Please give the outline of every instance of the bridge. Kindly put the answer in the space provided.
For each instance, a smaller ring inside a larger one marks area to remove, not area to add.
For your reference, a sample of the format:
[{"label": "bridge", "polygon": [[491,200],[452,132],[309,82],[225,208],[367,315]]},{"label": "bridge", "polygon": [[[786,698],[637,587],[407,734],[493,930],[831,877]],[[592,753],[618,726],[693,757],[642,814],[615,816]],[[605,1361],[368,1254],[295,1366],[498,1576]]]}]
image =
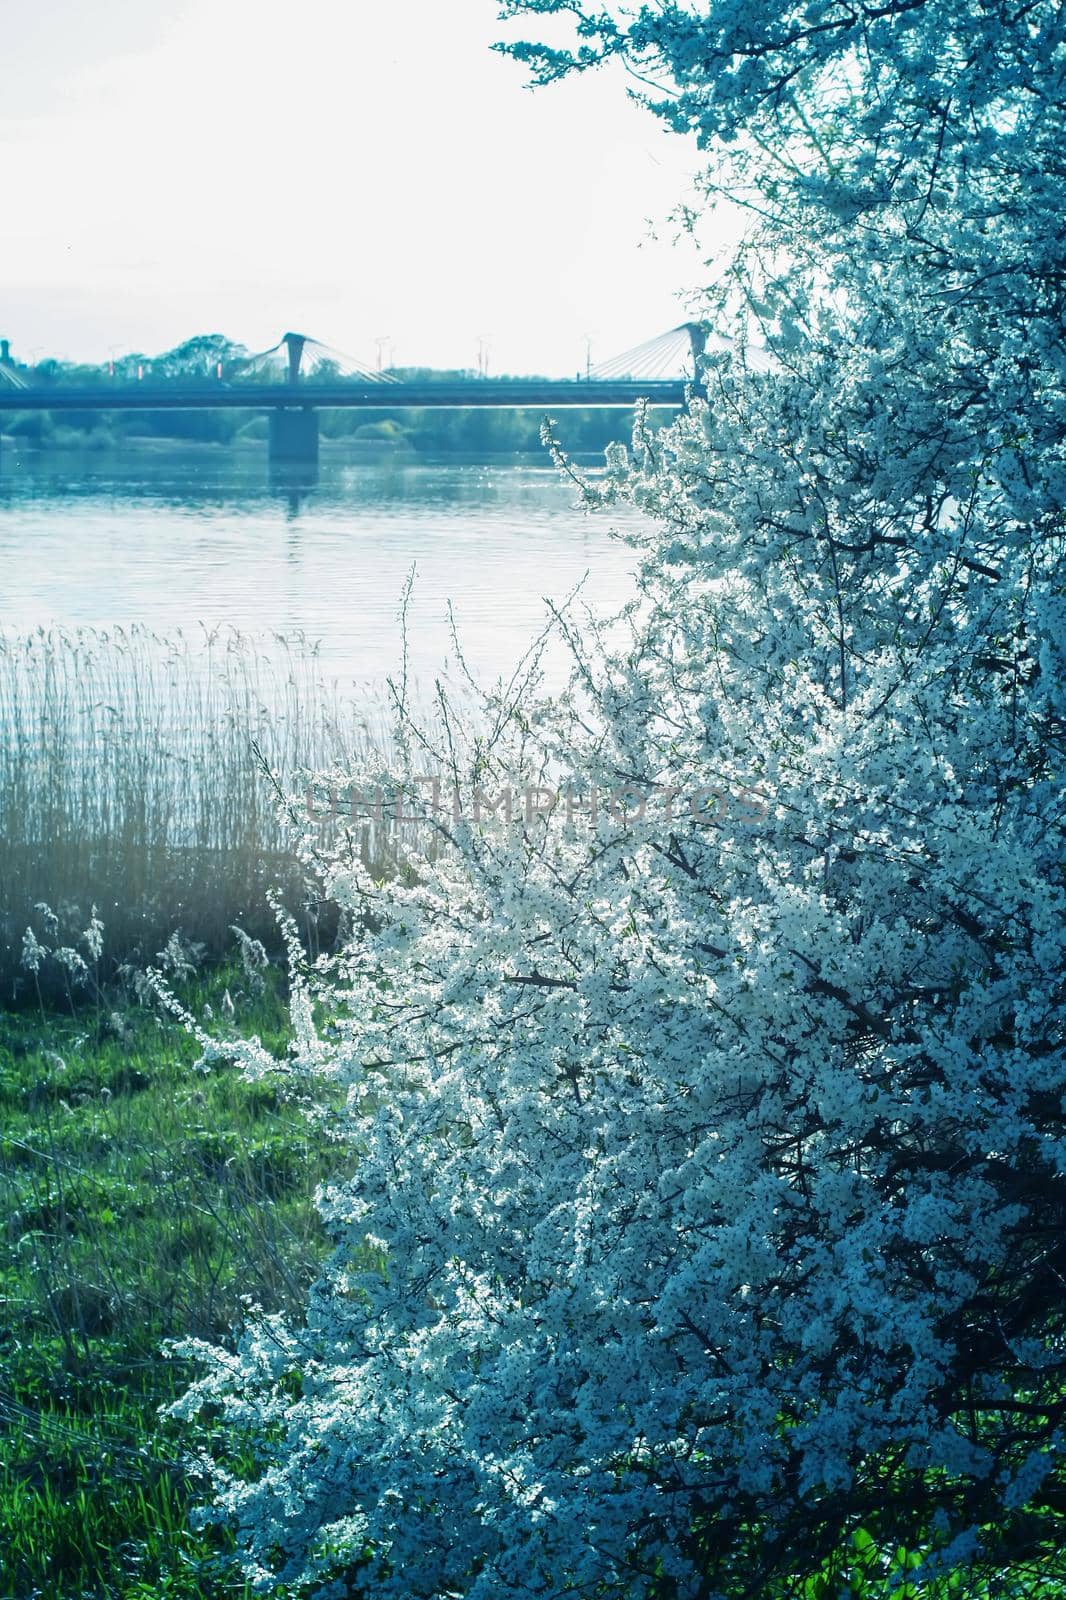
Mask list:
[{"label": "bridge", "polygon": [[656,407],[682,408],[699,383],[701,362],[709,337],[701,325],[687,322],[571,380],[472,378],[448,381],[404,381],[390,373],[374,372],[301,334],[286,333],[278,344],[204,380],[187,378],[79,385],[29,383],[9,360],[0,360],[0,419],[5,410],[59,412],[216,409],[265,410],[269,418],[269,455],[272,463],[316,463],[318,456],[318,410],[334,408],[398,409],[489,407],[502,408],[632,407],[643,400]]}]

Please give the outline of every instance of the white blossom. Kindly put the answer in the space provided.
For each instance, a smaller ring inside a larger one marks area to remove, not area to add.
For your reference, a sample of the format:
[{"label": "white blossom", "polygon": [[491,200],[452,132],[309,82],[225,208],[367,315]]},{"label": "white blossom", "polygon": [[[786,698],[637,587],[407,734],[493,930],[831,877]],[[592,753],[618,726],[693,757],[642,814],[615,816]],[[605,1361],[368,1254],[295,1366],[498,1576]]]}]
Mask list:
[{"label": "white blossom", "polygon": [[[486,700],[471,732],[443,699],[437,727],[404,726],[413,806],[429,760],[462,793],[569,772],[592,788],[759,796],[759,808],[680,808],[672,822],[536,819],[506,829],[426,812],[439,848],[384,885],[339,855],[323,874],[353,930],[338,956],[296,964],[293,1067],[346,1084],[352,1176],[324,1187],[319,1204],[335,1245],[299,1328],[252,1316],[237,1354],[196,1346],[206,1370],[181,1407],[218,1403],[235,1437],[254,1435],[264,1467],[259,1477],[205,1462],[253,1579],[329,1576],[347,1561],[381,1600],[772,1594],[783,1576],[802,1580],[873,1519],[879,1548],[916,1545],[984,1580],[1004,1548],[1047,1561],[1061,1401],[1066,1071],[1061,538],[1066,480],[1061,221],[1066,61],[1061,12],[1047,0],[1014,11],[955,0],[867,7],[718,0],[585,16],[577,49],[518,48],[542,79],[624,52],[673,126],[696,132],[715,162],[707,182],[752,206],[752,229],[706,311],[737,331],[733,351],[708,359],[704,391],[670,429],[649,436],[642,420],[587,501],[642,510],[649,530],[636,538],[641,595],[618,636],[559,611],[575,667],[565,694],[537,701],[535,663]],[[511,0],[506,14],[575,13],[557,0]],[[257,1040],[247,1070],[267,1069]]]}]

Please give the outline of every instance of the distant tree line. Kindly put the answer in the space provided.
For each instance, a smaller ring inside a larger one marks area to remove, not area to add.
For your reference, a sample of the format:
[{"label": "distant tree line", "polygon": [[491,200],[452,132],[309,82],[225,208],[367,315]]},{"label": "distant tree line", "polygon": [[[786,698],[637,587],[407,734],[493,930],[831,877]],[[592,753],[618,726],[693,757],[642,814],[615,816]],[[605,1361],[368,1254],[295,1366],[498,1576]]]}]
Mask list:
[{"label": "distant tree line", "polygon": [[[406,449],[419,453],[520,454],[539,453],[543,408],[393,409],[321,411],[321,436],[372,447]],[[265,435],[267,423],[260,409],[110,412],[103,407],[78,412],[11,411],[0,417],[0,431],[40,446],[105,448],[131,438],[168,439],[226,445]],[[49,359],[30,365],[11,359],[8,369],[36,387],[45,384],[60,387],[102,387],[108,383],[238,381],[241,367],[249,355],[247,348],[217,333],[192,336],[172,349],[154,356],[134,352],[97,366]],[[598,453],[628,431],[628,418],[618,410],[592,406],[568,408],[561,413],[561,430],[568,448],[575,453]],[[392,368],[388,374],[403,381],[426,383],[472,380],[478,376],[470,369]],[[321,362],[306,382],[308,387],[344,378],[336,363]],[[652,413],[652,425],[669,420],[669,412]]]}]

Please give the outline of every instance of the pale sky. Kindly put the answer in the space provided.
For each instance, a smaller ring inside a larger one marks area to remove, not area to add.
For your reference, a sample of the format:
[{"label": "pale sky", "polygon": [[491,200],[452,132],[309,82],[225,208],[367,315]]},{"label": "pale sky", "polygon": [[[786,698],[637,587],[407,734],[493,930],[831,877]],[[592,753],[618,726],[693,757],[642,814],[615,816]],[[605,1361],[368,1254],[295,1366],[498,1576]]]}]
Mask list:
[{"label": "pale sky", "polygon": [[375,365],[378,338],[388,337],[396,364],[476,366],[479,339],[488,342],[490,370],[569,374],[584,365],[587,334],[596,362],[684,320],[683,294],[712,275],[691,243],[677,243],[669,218],[699,160],[694,147],[627,100],[623,75],[604,71],[534,93],[519,66],[488,49],[492,41],[532,30],[499,23],[491,0],[0,0],[3,82],[0,91],[0,330],[23,360],[50,355],[96,361],[136,348],[153,354],[197,332],[223,332],[257,350],[294,328]]}]

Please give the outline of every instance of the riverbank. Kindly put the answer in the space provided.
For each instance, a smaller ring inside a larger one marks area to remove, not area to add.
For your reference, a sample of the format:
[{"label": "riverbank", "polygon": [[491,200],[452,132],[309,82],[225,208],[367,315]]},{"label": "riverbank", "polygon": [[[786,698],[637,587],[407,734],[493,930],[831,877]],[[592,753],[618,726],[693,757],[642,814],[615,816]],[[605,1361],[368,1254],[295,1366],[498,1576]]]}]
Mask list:
[{"label": "riverbank", "polygon": [[[524,456],[545,458],[540,438],[544,408],[430,407],[394,411],[326,409],[320,411],[320,442],[341,441],[359,447],[408,450],[419,456],[442,455],[479,459]],[[267,416],[254,410],[202,410],[182,411],[11,411],[4,417],[0,438],[7,447],[94,451],[125,447],[135,441],[163,441],[171,446],[193,444],[236,446],[266,439]],[[610,443],[629,436],[633,417],[619,408],[567,407],[559,426],[570,451],[600,457]],[[651,411],[646,425],[653,430],[673,419],[672,411]]]},{"label": "riverbank", "polygon": [[[230,440],[190,439],[134,434],[118,437],[104,429],[87,432],[61,427],[41,441],[0,431],[0,483],[4,468],[118,454],[125,458],[149,461],[169,458],[176,450],[191,457],[201,456],[205,461],[223,460],[232,455],[251,463],[262,461],[267,435],[266,418],[256,418]],[[482,466],[548,469],[551,460],[540,441],[523,450],[505,446],[498,449],[419,448],[404,434],[377,433],[332,435],[322,431],[319,438],[320,457],[327,462],[382,463],[407,461],[427,466],[474,467]],[[594,473],[603,468],[603,450],[574,448],[567,453],[576,464]],[[560,431],[566,437],[565,420]]]},{"label": "riverbank", "polygon": [[[198,1046],[129,982],[94,1005],[62,1012],[34,1007],[0,1013],[0,1193],[5,1221],[0,1234],[0,1594],[48,1600],[250,1600],[250,1591],[231,1569],[224,1536],[190,1530],[187,1515],[199,1492],[182,1459],[193,1439],[156,1413],[186,1385],[188,1366],[163,1357],[161,1341],[185,1335],[226,1340],[248,1293],[272,1309],[298,1308],[327,1244],[311,1199],[316,1182],[337,1167],[337,1151],[279,1079],[247,1084],[228,1066],[196,1073]],[[174,975],[185,1003],[221,1031],[258,1032],[268,1047],[284,1052],[288,1035],[284,978],[252,955]],[[212,1426],[205,1421],[194,1442],[212,1450]]]},{"label": "riverbank", "polygon": [[[279,891],[310,943],[332,936],[328,916],[309,901],[292,831],[279,817],[273,780],[296,787],[300,771],[324,769],[385,745],[388,729],[374,725],[370,708],[348,699],[338,685],[322,681],[313,645],[299,637],[275,643],[271,653],[231,629],[193,639],[160,636],[145,628],[101,630],[52,630],[0,638],[0,994],[15,1001],[42,991],[83,993],[126,963],[149,963],[174,932],[217,958],[232,944],[234,923],[269,943],[277,932],[267,893]],[[388,858],[385,831],[363,835],[366,859],[385,871]]]}]

